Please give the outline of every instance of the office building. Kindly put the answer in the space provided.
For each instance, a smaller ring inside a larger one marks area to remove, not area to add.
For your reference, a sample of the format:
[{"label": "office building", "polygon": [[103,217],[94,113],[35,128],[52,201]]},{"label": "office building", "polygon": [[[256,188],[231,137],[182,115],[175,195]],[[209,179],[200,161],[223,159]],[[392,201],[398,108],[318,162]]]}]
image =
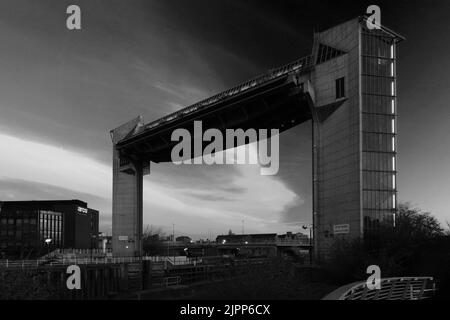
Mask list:
[{"label": "office building", "polygon": [[99,212],[87,207],[87,203],[79,200],[57,200],[53,201],[10,201],[0,202],[0,251],[5,255],[32,256],[43,254],[47,251],[59,248],[90,249],[96,247],[98,232]]}]

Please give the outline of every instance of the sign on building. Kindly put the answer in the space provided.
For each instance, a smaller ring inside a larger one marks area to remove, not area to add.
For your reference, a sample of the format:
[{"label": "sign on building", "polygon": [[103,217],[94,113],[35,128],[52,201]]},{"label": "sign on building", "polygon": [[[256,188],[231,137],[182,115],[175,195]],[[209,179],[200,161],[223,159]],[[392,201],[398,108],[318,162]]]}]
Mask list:
[{"label": "sign on building", "polygon": [[80,213],[88,214],[86,213],[88,213],[88,209],[87,208],[79,207],[78,206],[77,211]]},{"label": "sign on building", "polygon": [[338,234],[348,234],[350,231],[350,225],[348,224],[338,224],[340,225],[335,225],[333,226],[333,230],[335,235]]}]

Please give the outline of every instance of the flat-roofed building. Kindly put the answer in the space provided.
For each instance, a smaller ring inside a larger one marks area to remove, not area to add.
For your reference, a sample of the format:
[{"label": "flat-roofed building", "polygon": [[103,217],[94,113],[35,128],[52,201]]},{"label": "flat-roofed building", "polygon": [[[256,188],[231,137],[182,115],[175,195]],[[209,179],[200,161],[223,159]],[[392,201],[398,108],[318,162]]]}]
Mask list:
[{"label": "flat-roofed building", "polygon": [[55,200],[53,201],[10,201],[0,202],[0,253],[4,256],[15,256],[19,257],[36,256],[44,254],[48,251],[59,248],[91,249],[96,247],[96,238],[98,234],[99,211],[87,208],[87,203],[79,200]]}]

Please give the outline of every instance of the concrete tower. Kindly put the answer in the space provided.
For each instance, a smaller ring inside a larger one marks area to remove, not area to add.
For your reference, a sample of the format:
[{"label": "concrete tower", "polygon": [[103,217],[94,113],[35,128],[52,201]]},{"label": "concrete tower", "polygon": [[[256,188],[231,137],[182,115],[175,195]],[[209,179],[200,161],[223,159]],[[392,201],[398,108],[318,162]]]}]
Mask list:
[{"label": "concrete tower", "polygon": [[316,34],[314,47],[315,67],[311,74],[311,79],[315,92],[315,118],[313,122],[314,186],[314,207],[315,243],[316,253],[323,258],[336,239],[367,238],[383,224],[393,225],[396,209],[396,119],[397,112],[396,85],[396,44],[403,38],[386,28],[376,29],[368,29],[365,18],[358,18]]}]

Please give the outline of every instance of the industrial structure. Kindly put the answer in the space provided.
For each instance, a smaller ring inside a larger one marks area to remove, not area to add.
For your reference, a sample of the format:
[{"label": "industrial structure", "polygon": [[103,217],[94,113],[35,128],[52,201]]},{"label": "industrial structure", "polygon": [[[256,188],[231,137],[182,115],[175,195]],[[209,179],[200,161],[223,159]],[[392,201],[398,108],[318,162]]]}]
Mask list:
[{"label": "industrial structure", "polygon": [[362,238],[377,230],[382,224],[393,225],[397,206],[396,193],[396,134],[397,99],[396,88],[396,44],[404,38],[383,26],[373,29],[368,27],[366,18],[359,17],[314,35],[314,43],[311,55],[274,70],[160,119],[146,124],[139,117],[111,131],[113,146],[113,249],[117,256],[139,256],[142,252],[142,238],[143,176],[150,173],[150,162],[171,162],[171,150],[175,143],[171,141],[171,133],[179,127],[193,132],[194,121],[202,121],[204,129],[277,129],[281,132],[311,119],[313,135],[312,147],[313,167],[313,227],[314,249],[317,257],[325,257],[335,239]]}]

